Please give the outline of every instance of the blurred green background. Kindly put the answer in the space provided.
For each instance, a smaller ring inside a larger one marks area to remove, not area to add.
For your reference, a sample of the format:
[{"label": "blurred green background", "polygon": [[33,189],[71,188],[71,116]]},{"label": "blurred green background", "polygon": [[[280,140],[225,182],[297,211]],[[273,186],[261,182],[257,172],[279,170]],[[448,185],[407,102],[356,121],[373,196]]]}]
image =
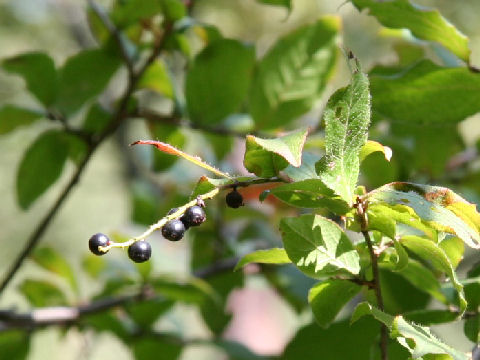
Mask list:
[{"label": "blurred green background", "polygon": [[[149,136],[142,122],[131,122],[124,131],[103,144],[90,163],[81,180],[42,239],[42,244],[52,246],[62,253],[78,271],[82,298],[87,299],[98,290],[100,285],[81,273],[81,265],[84,258],[90,256],[86,240],[95,232],[137,235],[146,228],[131,221],[132,201],[132,169],[125,156],[127,143]],[[217,26],[223,35],[257,44],[257,56],[261,56],[277,38],[302,24],[310,22],[325,14],[335,14],[343,19],[343,46],[353,51],[367,70],[375,65],[396,63],[397,57],[395,50],[396,38],[382,29],[375,19],[357,11],[352,5],[342,0],[294,0],[291,15],[281,8],[262,5],[253,0],[197,0],[193,16],[203,22]],[[95,42],[89,31],[85,16],[86,2],[81,0],[0,0],[0,59],[31,50],[40,50],[49,53],[58,65],[81,48],[94,46]],[[27,147],[43,129],[50,127],[48,123],[40,122],[0,137],[0,245],[0,274],[7,272],[12,260],[21,250],[27,238],[64,186],[73,170],[71,163],[60,180],[25,213],[17,206],[15,195],[16,169]],[[226,330],[258,352],[278,353],[299,327],[311,318],[308,312],[297,318],[290,308],[258,278],[252,277],[247,283],[247,289],[235,296],[231,303],[239,312],[239,319],[232,325],[237,330]],[[99,337],[73,330],[64,335],[61,330],[52,328],[39,331],[35,336],[29,360],[50,359],[132,359],[131,351],[113,336],[104,334]],[[445,17],[470,38],[473,65],[480,66],[480,1],[416,0],[418,4],[438,8]],[[189,249],[185,242],[172,245],[156,234],[151,239],[153,250],[152,260],[155,272],[188,273]],[[189,194],[193,183],[203,173],[180,160],[171,171],[147,176],[166,193],[174,189],[184,196]],[[161,329],[174,329],[192,337],[205,337],[207,332],[195,307],[177,305],[157,326]],[[0,299],[0,307],[28,310],[28,304],[14,289],[27,277],[44,278],[49,274],[27,261]],[[35,107],[35,100],[26,92],[24,83],[20,78],[0,71],[0,105],[10,103]],[[459,129],[466,148],[473,146],[480,136],[480,118],[478,114],[460,123]],[[471,345],[463,336],[460,325],[433,327],[448,343],[468,351]],[[185,148],[191,153],[198,153],[208,160],[215,161],[212,150],[206,149],[195,130],[186,130]],[[199,345],[188,347],[181,359],[220,359],[226,356],[217,349]],[[258,333],[253,339],[248,336],[252,329],[242,323],[259,315],[254,312],[248,314],[248,304],[258,304],[261,298],[266,302],[261,309],[269,309],[264,321],[257,323]],[[334,90],[348,81],[349,73],[344,61],[340,60],[337,71],[324,96],[325,101]],[[108,258],[123,271],[133,271],[133,266],[121,251],[112,251]],[[241,144],[239,140],[227,160],[234,173],[241,167]],[[449,62],[448,56],[438,47],[425,46],[426,55],[439,61]],[[300,123],[317,124],[321,107],[302,117]],[[480,195],[472,187],[465,195],[472,201],[479,201]],[[119,76],[110,83],[109,92],[118,93]],[[421,173],[411,175],[429,181],[428,177]],[[110,1],[97,1],[108,7]],[[139,151],[136,156],[149,156]],[[159,101],[159,108],[168,106]],[[176,188],[179,177],[182,183]]]}]

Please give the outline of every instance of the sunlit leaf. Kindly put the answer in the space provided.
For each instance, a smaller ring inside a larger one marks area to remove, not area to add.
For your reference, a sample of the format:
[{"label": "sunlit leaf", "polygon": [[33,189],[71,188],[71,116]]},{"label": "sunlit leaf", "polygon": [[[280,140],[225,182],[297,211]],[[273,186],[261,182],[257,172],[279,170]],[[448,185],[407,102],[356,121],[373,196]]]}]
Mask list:
[{"label": "sunlit leaf", "polygon": [[294,218],[285,218],[281,220],[280,227],[283,243],[288,256],[291,260],[298,268],[309,276],[315,278],[320,278],[324,276],[343,272],[347,273],[358,274],[360,270],[359,259],[359,255],[354,249],[349,239],[338,225],[331,221],[319,215],[313,215],[309,214]]},{"label": "sunlit leaf", "polygon": [[322,180],[348,203],[352,204],[359,173],[360,162],[359,158],[360,152],[367,140],[367,132],[370,121],[370,105],[369,82],[366,75],[357,69],[353,75],[350,85],[337,91],[330,97],[323,115],[326,128],[326,154],[317,164],[316,169]]},{"label": "sunlit leaf", "polygon": [[291,263],[291,261],[288,257],[284,249],[280,248],[271,248],[273,249],[259,250],[255,251],[244,256],[240,260],[235,266],[234,271],[238,270],[248,264],[252,263],[275,264],[282,264]]},{"label": "sunlit leaf", "polygon": [[289,164],[298,167],[301,165],[302,150],[306,139],[307,134],[306,130],[301,129],[274,139],[263,139],[252,135],[248,135],[246,141],[246,148],[244,160],[244,165],[246,169],[260,177],[272,177],[276,175]]}]

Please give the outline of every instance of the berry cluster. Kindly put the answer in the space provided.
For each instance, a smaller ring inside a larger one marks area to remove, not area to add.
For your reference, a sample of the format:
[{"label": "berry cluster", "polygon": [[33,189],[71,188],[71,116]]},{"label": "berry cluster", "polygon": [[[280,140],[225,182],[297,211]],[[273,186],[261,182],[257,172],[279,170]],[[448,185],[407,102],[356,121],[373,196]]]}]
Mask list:
[{"label": "berry cluster", "polygon": [[[204,209],[200,206],[196,205],[187,209],[183,215],[178,219],[174,219],[167,222],[162,228],[162,234],[165,239],[172,241],[178,241],[182,239],[186,230],[193,226],[198,226],[203,223],[206,219],[206,215]],[[169,215],[174,213],[178,210],[175,208],[169,211]]]},{"label": "berry cluster", "polygon": [[[164,238],[170,241],[178,241],[182,239],[186,230],[192,227],[201,225],[206,219],[203,200],[199,198],[196,205],[187,208],[181,217],[167,221],[162,227],[161,231]],[[150,259],[151,255],[151,245],[140,237],[141,240],[136,241],[128,247],[128,255],[131,260],[138,263],[144,262]],[[89,238],[89,248],[92,253],[100,256],[106,254],[108,250],[100,249],[111,245],[115,246],[105,234],[98,233]],[[226,204],[232,208],[237,208],[244,205],[242,195],[234,187],[232,191],[226,195]],[[167,216],[171,215],[177,212],[179,208],[173,208],[168,212]]]}]

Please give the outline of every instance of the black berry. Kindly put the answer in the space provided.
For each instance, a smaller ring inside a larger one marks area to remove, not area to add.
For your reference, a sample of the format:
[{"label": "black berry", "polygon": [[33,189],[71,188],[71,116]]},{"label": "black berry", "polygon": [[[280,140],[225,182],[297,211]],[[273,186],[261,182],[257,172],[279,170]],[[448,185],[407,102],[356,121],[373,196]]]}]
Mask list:
[{"label": "black berry", "polygon": [[162,228],[162,234],[165,239],[172,241],[178,241],[183,238],[185,231],[185,226],[182,221],[178,219],[174,219],[167,222]]},{"label": "black berry", "polygon": [[151,247],[149,243],[145,241],[138,241],[129,246],[128,251],[128,255],[131,260],[137,263],[141,263],[146,261],[150,259],[151,255]]},{"label": "black berry", "polygon": [[243,200],[243,196],[235,189],[226,195],[226,203],[229,207],[234,208],[239,208],[239,207],[244,205]]},{"label": "black berry", "polygon": [[101,246],[104,247],[109,245],[110,244],[110,240],[105,234],[101,233],[97,233],[92,236],[89,240],[89,248],[92,253],[100,256],[105,254],[107,253],[102,251],[98,248]]},{"label": "black berry", "polygon": [[187,209],[181,219],[185,226],[187,228],[191,226],[198,226],[203,223],[206,219],[206,215],[204,209],[201,207],[196,205]]}]

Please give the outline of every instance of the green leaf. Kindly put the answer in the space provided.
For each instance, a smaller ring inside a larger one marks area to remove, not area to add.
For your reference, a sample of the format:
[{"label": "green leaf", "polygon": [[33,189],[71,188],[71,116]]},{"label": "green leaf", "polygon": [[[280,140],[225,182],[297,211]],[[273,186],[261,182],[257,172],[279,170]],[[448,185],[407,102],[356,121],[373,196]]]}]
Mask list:
[{"label": "green leaf", "polygon": [[223,350],[228,356],[228,360],[258,360],[267,359],[263,357],[258,355],[257,355],[250,350],[244,345],[240,343],[223,339],[214,341],[214,344]]},{"label": "green leaf", "polygon": [[442,248],[445,253],[449,259],[449,260],[453,267],[455,269],[463,258],[465,248],[463,242],[460,238],[456,237],[448,237],[443,240],[438,244],[440,248]]},{"label": "green leaf", "polygon": [[174,98],[174,91],[173,87],[165,62],[161,60],[157,60],[150,65],[146,70],[140,79],[137,85],[139,89],[149,89],[154,91],[169,98]]},{"label": "green leaf", "polygon": [[199,304],[203,303],[208,299],[218,300],[214,289],[206,282],[198,278],[184,279],[178,279],[164,275],[166,276],[156,277],[150,281],[156,292],[157,292],[164,297],[176,301],[180,301],[188,303]]},{"label": "green leaf", "polygon": [[415,212],[412,208],[402,205],[393,205],[373,203],[368,207],[367,213],[369,220],[369,229],[381,231],[385,235],[393,239],[395,239],[398,230],[397,225],[399,223],[421,231],[428,237],[433,240],[437,240],[437,233],[427,222],[422,220]]},{"label": "green leaf", "polygon": [[377,1],[373,0],[352,0],[352,3],[360,10],[367,8],[370,10],[371,15],[375,16],[380,23],[384,26],[397,29],[406,28],[410,30],[414,36],[420,39],[438,42],[448,49],[461,59],[468,63],[469,61],[470,51],[468,47],[468,38],[457,29],[436,10],[423,8],[413,4],[408,0]]},{"label": "green leaf", "polygon": [[187,15],[187,12],[186,7],[184,2],[180,0],[161,0],[161,4],[163,13],[166,18],[173,21],[176,21],[181,19]]},{"label": "green leaf", "polygon": [[280,6],[286,7],[287,9],[291,10],[291,0],[257,0],[258,2],[269,5]]},{"label": "green leaf", "polygon": [[103,91],[118,68],[121,62],[119,58],[104,49],[94,49],[84,50],[76,54],[68,59],[60,70],[60,74],[59,93],[57,105],[61,110],[68,114],[75,113],[88,100],[98,95]]},{"label": "green leaf", "polygon": [[476,313],[476,315],[465,320],[464,327],[464,332],[468,339],[473,342],[477,344],[480,340],[480,315]]},{"label": "green leaf", "polygon": [[150,300],[144,300],[140,302],[136,302],[130,303],[125,306],[126,311],[136,324],[143,328],[150,328],[157,320],[161,315],[170,310],[174,303],[174,302],[170,300],[156,299]]},{"label": "green leaf", "polygon": [[433,336],[428,328],[409,323],[404,320],[402,316],[394,316],[387,314],[372,306],[368,302],[363,302],[356,307],[351,319],[352,324],[365,315],[371,315],[376,319],[388,327],[390,331],[390,336],[394,338],[411,353],[414,359],[429,354],[443,354],[450,355],[455,360],[468,360],[468,356],[460,352],[445,344]]},{"label": "green leaf", "polygon": [[443,303],[447,303],[447,300],[444,294],[442,293],[441,288],[439,281],[432,271],[419,262],[410,258],[407,266],[396,272],[401,276],[408,281],[418,289],[430,295],[439,301]]},{"label": "green leaf", "polygon": [[239,41],[228,39],[221,39],[211,43],[197,55],[187,74],[186,81],[186,99],[188,111],[191,119],[194,123],[205,124],[215,124],[220,122],[229,115],[237,111],[246,97],[251,78],[251,74],[255,56],[253,48],[245,46]]},{"label": "green leaf", "polygon": [[[360,360],[369,359],[379,359],[380,357],[372,357],[373,353],[378,352],[378,336],[380,329],[378,322],[371,318],[365,318],[350,326],[347,320],[334,323],[327,329],[322,329],[315,323],[302,327],[287,346],[281,358],[283,360],[318,359],[332,360],[335,359],[356,359]],[[408,358],[408,353],[404,353],[400,356],[394,357],[393,352],[397,353],[403,351],[402,347],[398,346],[394,349],[391,345],[398,345],[392,342],[389,346],[389,359],[394,360],[404,360]]]},{"label": "green leaf", "polygon": [[473,248],[480,248],[480,236],[479,231],[480,219],[480,215],[477,211],[475,205],[469,203],[464,199],[447,188],[402,182],[394,182],[383,186],[369,193],[367,197],[370,203],[390,204],[391,205],[401,204],[412,208],[416,214],[434,228],[457,236],[463,240],[466,244]]},{"label": "green leaf", "polygon": [[82,267],[85,271],[91,278],[96,279],[100,276],[99,275],[103,273],[107,266],[106,261],[104,257],[96,256],[91,256],[90,252],[84,256],[82,262]]},{"label": "green leaf", "polygon": [[154,358],[160,360],[173,360],[177,359],[180,355],[182,351],[182,347],[179,341],[168,341],[168,335],[164,335],[166,336],[162,339],[162,337],[150,338],[145,336],[134,342],[133,347],[133,352],[135,356],[135,360],[148,360]]},{"label": "green leaf", "polygon": [[45,281],[38,280],[26,279],[19,286],[19,291],[25,296],[32,306],[36,307],[59,306],[63,305],[67,305],[67,301],[64,294],[59,290],[57,286],[49,282]]},{"label": "green leaf", "polygon": [[370,140],[366,140],[368,141],[362,146],[359,156],[360,160],[362,163],[364,159],[370,155],[374,153],[379,152],[383,153],[386,160],[389,162],[392,156],[392,149],[387,146],[382,145],[378,142]]},{"label": "green leaf", "polygon": [[409,321],[417,323],[423,325],[440,324],[447,323],[455,321],[458,317],[458,313],[447,310],[418,310],[416,311],[408,312],[404,314],[405,318]]},{"label": "green leaf", "polygon": [[154,0],[128,0],[126,1],[116,2],[111,13],[111,17],[114,22],[118,26],[122,28],[132,24],[140,20],[150,18],[162,12],[162,1]]},{"label": "green leaf", "polygon": [[452,284],[458,293],[460,302],[460,311],[462,314],[465,310],[467,305],[463,289],[463,285],[459,283],[453,267],[443,249],[430,240],[415,236],[405,236],[400,239],[401,244],[420,257],[431,263],[434,268],[445,273],[449,277]]},{"label": "green leaf", "polygon": [[337,214],[342,215],[349,211],[349,207],[347,203],[330,189],[319,179],[310,179],[297,182],[285,184],[281,185],[270,190],[270,193],[286,203],[294,206],[306,208],[325,208]]},{"label": "green leaf", "polygon": [[396,251],[397,259],[398,259],[393,270],[396,271],[400,271],[407,267],[408,266],[409,258],[408,254],[404,248],[399,241],[395,240],[394,241],[394,246]]},{"label": "green leaf", "polygon": [[359,154],[367,139],[367,133],[370,122],[370,103],[369,84],[367,76],[358,69],[353,75],[350,85],[335,92],[330,98],[326,106],[323,117],[326,128],[326,154],[317,164],[316,169],[321,178],[326,184],[351,205],[352,204],[360,168]]},{"label": "green leaf", "polygon": [[56,99],[58,91],[58,77],[53,60],[46,53],[34,52],[22,54],[2,61],[2,67],[8,72],[20,75],[25,79],[28,90],[44,105],[48,107],[54,103]]},{"label": "green leaf", "polygon": [[52,248],[48,247],[43,247],[35,250],[31,256],[32,260],[38,265],[45,269],[54,273],[62,277],[67,280],[73,290],[78,294],[78,286],[74,272],[71,266],[64,257],[63,257],[56,251]]},{"label": "green leaf", "polygon": [[289,164],[296,167],[301,165],[302,152],[308,132],[307,130],[301,130],[294,131],[275,139],[262,139],[249,134],[246,139],[246,148],[244,160],[244,165],[246,169],[260,177],[272,177],[276,175]]},{"label": "green leaf", "polygon": [[39,136],[27,150],[22,159],[17,174],[16,186],[18,203],[22,209],[28,209],[32,203],[50,187],[60,176],[64,167],[68,154],[68,146],[65,141],[63,133],[56,131],[47,131]]},{"label": "green leaf", "polygon": [[43,117],[47,115],[41,112],[18,107],[14,105],[4,105],[0,110],[0,135],[8,133],[14,130],[18,127],[22,126],[26,126]]},{"label": "green leaf", "polygon": [[319,283],[310,289],[308,297],[309,302],[316,320],[322,327],[328,327],[335,319],[335,318],[344,306],[361,290],[361,286],[347,280],[335,279],[330,279]]},{"label": "green leaf", "polygon": [[466,68],[459,67],[455,68],[445,68],[437,65],[428,60],[423,60],[409,68],[389,74],[376,73],[376,69],[372,70],[370,74],[372,101],[373,111],[393,121],[410,123],[417,126],[421,124],[437,124],[441,125],[454,124],[480,111],[480,105],[478,101],[478,94],[480,90],[480,74],[475,73]]},{"label": "green leaf", "polygon": [[281,127],[310,110],[315,103],[320,99],[326,84],[333,71],[337,56],[336,38],[340,28],[340,18],[331,16],[323,18],[312,24],[305,26],[282,38],[275,44],[263,58],[258,65],[250,94],[250,111],[258,128],[269,129]]},{"label": "green leaf", "polygon": [[317,215],[309,214],[294,218],[283,218],[280,223],[280,228],[285,249],[289,258],[300,270],[309,276],[315,278],[319,278],[329,275],[345,272],[354,274],[358,274],[360,270],[359,259],[359,255],[354,249],[349,239],[338,225],[332,221]]},{"label": "green leaf", "polygon": [[304,151],[302,154],[302,158],[300,167],[297,167],[290,165],[282,171],[293,181],[298,182],[303,180],[314,179],[318,179],[319,177],[315,169],[315,163],[320,159],[317,155]]},{"label": "green leaf", "polygon": [[28,357],[30,349],[30,333],[26,331],[16,330],[7,330],[0,333],[0,349],[2,349],[2,352],[7,355],[9,359],[20,360],[24,360]]},{"label": "green leaf", "polygon": [[106,110],[98,103],[94,103],[90,108],[84,120],[83,126],[83,130],[93,133],[97,134],[104,130],[108,124],[111,118],[111,114]]},{"label": "green leaf", "polygon": [[273,249],[259,250],[255,251],[246,255],[242,257],[236,265],[233,271],[236,271],[241,268],[248,264],[252,263],[275,264],[286,264],[291,262],[283,248],[271,248]]}]

